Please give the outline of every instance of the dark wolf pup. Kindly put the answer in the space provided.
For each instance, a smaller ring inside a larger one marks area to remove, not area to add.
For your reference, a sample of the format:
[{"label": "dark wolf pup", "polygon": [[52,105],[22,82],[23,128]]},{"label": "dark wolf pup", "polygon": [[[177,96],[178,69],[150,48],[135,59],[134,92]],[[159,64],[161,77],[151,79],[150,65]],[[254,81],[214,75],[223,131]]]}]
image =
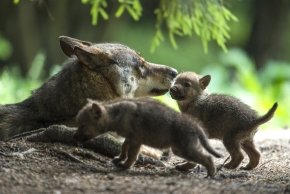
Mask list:
[{"label": "dark wolf pup", "polygon": [[227,95],[219,94],[208,94],[205,89],[209,84],[211,77],[207,75],[203,77],[192,72],[185,72],[177,76],[174,86],[171,87],[170,92],[172,98],[176,100],[182,113],[185,113],[194,117],[202,122],[202,126],[209,138],[222,140],[224,145],[231,156],[231,161],[224,166],[233,169],[238,167],[242,161],[244,157],[241,151],[242,148],[248,156],[250,161],[243,169],[250,170],[254,168],[259,164],[260,158],[260,153],[256,148],[254,144],[253,139],[258,127],[272,118],[277,108],[278,104],[276,102],[269,111],[263,116],[258,116],[256,112],[236,98]]},{"label": "dark wolf pup", "polygon": [[198,163],[206,167],[209,176],[213,177],[216,170],[211,156],[203,154],[202,147],[206,149],[208,152],[217,157],[222,157],[210,145],[205,135],[198,125],[191,119],[183,116],[179,113],[152,99],[144,98],[132,100],[125,100],[101,103],[96,101],[91,101],[82,109],[78,112],[77,119],[79,126],[73,137],[78,141],[84,142],[90,139],[110,131],[116,131],[118,135],[126,138],[122,146],[121,154],[113,159],[114,163],[123,168],[130,168],[136,160],[140,147],[143,144],[156,148],[163,149],[171,147],[173,153],[180,157],[185,158],[188,162],[175,167],[180,170],[185,170],[193,168]]},{"label": "dark wolf pup", "polygon": [[60,36],[60,46],[62,50],[69,58],[62,70],[57,74],[51,78],[39,88],[33,91],[30,97],[22,102],[14,104],[9,104],[0,106],[0,140],[4,140],[10,137],[23,132],[34,130],[56,124],[61,124],[70,127],[77,126],[75,118],[78,112],[86,103],[86,98],[96,99],[102,101],[106,101],[121,98],[129,98],[143,96],[154,96],[161,95],[167,92],[172,84],[177,74],[176,70],[167,66],[154,64],[146,61],[142,58],[138,52],[124,45],[111,43],[94,44],[89,42],[75,39],[68,37]]}]

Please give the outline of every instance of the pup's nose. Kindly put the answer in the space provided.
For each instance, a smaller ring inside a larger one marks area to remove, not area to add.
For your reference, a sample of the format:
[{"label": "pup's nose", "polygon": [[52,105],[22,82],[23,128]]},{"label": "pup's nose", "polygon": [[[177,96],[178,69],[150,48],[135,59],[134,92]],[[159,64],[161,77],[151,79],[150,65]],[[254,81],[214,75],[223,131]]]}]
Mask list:
[{"label": "pup's nose", "polygon": [[176,69],[172,68],[170,74],[171,76],[175,78],[177,76],[178,72]]},{"label": "pup's nose", "polygon": [[170,88],[170,93],[177,91],[177,87],[173,86]]}]

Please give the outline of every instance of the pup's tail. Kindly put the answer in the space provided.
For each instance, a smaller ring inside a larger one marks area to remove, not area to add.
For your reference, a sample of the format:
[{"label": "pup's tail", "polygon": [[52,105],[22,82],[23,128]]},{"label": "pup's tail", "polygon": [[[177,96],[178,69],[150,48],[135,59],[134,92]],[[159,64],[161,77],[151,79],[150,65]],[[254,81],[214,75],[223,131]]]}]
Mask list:
[{"label": "pup's tail", "polygon": [[256,124],[259,125],[260,125],[267,122],[268,121],[273,117],[276,110],[278,106],[278,104],[279,103],[275,102],[271,109],[263,116],[259,117],[256,121]]},{"label": "pup's tail", "polygon": [[214,149],[214,147],[213,149],[209,143],[208,139],[202,129],[199,128],[198,137],[200,141],[200,142],[205,149],[210,153],[217,158],[221,158],[223,156],[219,153]]}]

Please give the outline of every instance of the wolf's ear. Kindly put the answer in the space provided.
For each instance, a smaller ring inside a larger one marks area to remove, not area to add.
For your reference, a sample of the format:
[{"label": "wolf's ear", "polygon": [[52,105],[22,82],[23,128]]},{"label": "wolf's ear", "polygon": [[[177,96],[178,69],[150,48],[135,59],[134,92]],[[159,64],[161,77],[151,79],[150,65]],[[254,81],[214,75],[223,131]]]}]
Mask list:
[{"label": "wolf's ear", "polygon": [[207,88],[206,87],[209,85],[211,78],[211,76],[209,75],[207,75],[199,79],[199,83],[201,87],[203,90]]},{"label": "wolf's ear", "polygon": [[108,65],[116,63],[108,54],[97,48],[89,47],[79,48],[81,47],[75,46],[74,48],[74,52],[78,59],[90,69],[94,69],[98,67],[108,66]]},{"label": "wolf's ear", "polygon": [[82,41],[77,39],[75,39],[68,37],[64,36],[60,36],[59,38],[60,44],[60,46],[62,50],[66,56],[71,57],[75,54],[74,52],[74,48],[75,46],[84,47],[90,46],[93,44],[91,43],[86,41]]},{"label": "wolf's ear", "polygon": [[102,115],[102,111],[100,105],[99,105],[95,103],[93,103],[92,106],[91,110],[92,116],[94,119],[99,119]]}]

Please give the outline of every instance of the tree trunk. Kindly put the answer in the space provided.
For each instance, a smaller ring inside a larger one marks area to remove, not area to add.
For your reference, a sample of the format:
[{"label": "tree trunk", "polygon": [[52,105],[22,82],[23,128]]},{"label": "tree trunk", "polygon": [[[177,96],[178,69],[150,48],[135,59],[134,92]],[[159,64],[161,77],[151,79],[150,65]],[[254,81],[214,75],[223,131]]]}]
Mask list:
[{"label": "tree trunk", "polygon": [[254,21],[249,41],[246,47],[247,52],[253,57],[256,63],[257,70],[264,66],[266,61],[273,59],[274,60],[287,60],[287,49],[286,51],[287,42],[285,42],[287,34],[286,33],[289,28],[290,0],[254,0],[253,3]]}]

